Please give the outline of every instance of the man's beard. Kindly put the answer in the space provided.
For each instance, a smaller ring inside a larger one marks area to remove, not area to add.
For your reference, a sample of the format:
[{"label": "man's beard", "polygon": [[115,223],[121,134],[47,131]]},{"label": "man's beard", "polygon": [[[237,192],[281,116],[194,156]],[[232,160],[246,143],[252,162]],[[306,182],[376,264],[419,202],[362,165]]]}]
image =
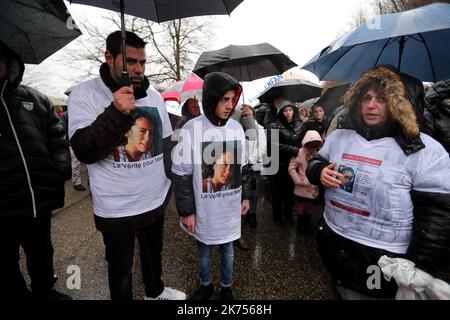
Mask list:
[{"label": "man's beard", "polygon": [[[131,87],[134,89],[140,88],[142,84],[144,76],[144,75],[129,74],[128,72],[128,76],[130,83]],[[116,78],[115,80],[117,83],[121,83],[122,77],[122,69],[119,69],[115,63],[113,66],[113,71]]]},{"label": "man's beard", "polygon": [[133,74],[129,75],[130,82],[132,87],[136,89],[136,88],[140,88],[142,84],[143,80],[143,76],[135,75],[131,75]]}]

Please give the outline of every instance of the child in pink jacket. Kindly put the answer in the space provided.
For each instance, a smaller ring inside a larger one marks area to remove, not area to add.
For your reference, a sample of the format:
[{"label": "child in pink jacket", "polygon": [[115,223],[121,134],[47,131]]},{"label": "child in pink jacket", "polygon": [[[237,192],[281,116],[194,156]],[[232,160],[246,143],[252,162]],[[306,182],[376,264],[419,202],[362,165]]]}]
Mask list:
[{"label": "child in pink jacket", "polygon": [[289,173],[295,184],[294,193],[296,197],[296,202],[295,206],[298,218],[297,227],[297,231],[305,235],[309,233],[311,216],[314,209],[314,199],[318,198],[319,194],[319,187],[311,184],[308,180],[305,173],[308,162],[317,152],[323,146],[323,141],[319,133],[313,129],[306,132],[306,134],[302,141],[302,147],[299,151],[296,157],[291,159],[288,169]]}]

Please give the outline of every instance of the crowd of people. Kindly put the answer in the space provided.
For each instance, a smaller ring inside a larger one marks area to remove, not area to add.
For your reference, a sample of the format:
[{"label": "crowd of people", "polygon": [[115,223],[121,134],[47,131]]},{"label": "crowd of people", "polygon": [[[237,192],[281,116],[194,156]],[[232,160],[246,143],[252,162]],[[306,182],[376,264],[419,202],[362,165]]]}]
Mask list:
[{"label": "crowd of people", "polygon": [[[121,36],[118,30],[106,38],[105,62],[100,66],[99,77],[81,83],[71,90],[65,126],[55,113],[49,100],[40,93],[20,83],[24,70],[20,57],[0,41],[0,78],[2,106],[0,110],[0,191],[0,246],[2,253],[0,298],[71,299],[54,289],[53,250],[51,239],[51,211],[64,206],[64,181],[71,178],[71,156],[87,165],[92,196],[95,226],[102,234],[108,268],[109,289],[112,300],[133,300],[132,273],[135,238],[139,243],[142,278],[147,300],[185,300],[185,293],[165,285],[162,279],[162,253],[165,210],[173,191],[181,228],[192,237],[197,247],[199,287],[189,299],[206,301],[214,295],[212,252],[217,245],[220,251],[220,299],[233,301],[233,279],[234,245],[245,250],[249,248],[241,236],[241,221],[257,228],[259,185],[263,179],[270,184],[273,221],[277,227],[286,228],[296,225],[298,233],[305,236],[317,235],[317,242],[324,264],[330,273],[338,296],[352,291],[366,298],[394,298],[398,287],[394,281],[383,280],[381,290],[367,289],[367,267],[376,265],[381,256],[406,258],[433,276],[446,277],[450,254],[450,81],[437,82],[425,92],[421,82],[388,66],[378,66],[366,72],[345,94],[342,106],[332,114],[326,114],[326,107],[316,102],[311,108],[282,96],[276,97],[271,104],[239,105],[242,88],[237,80],[225,73],[215,72],[205,75],[200,111],[198,97],[187,98],[182,107],[182,118],[173,129],[163,99],[144,76],[146,59],[145,42],[133,32],[127,32],[126,41],[127,70],[130,78],[130,86],[121,82],[122,61]],[[30,291],[19,268],[19,246],[24,247],[31,284]],[[278,168],[275,175],[266,175],[265,169],[272,164]],[[317,227],[310,224],[314,214],[322,216]]]}]

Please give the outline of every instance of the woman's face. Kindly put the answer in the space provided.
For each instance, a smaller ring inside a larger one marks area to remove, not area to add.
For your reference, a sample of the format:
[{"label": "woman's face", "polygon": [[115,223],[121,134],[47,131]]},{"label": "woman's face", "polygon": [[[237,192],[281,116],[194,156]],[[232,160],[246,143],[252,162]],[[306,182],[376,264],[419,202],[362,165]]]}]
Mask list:
[{"label": "woman's face", "polygon": [[361,100],[361,112],[363,120],[367,126],[379,126],[384,124],[388,121],[389,117],[389,113],[388,108],[387,101],[385,96],[378,93],[371,89],[370,88],[363,96]]},{"label": "woman's face", "polygon": [[317,107],[315,107],[313,111],[313,115],[316,120],[321,121],[325,118],[324,117],[325,113],[323,108],[319,106]]},{"label": "woman's face", "polygon": [[305,108],[301,108],[300,111],[300,115],[303,117],[308,117],[308,112]]},{"label": "woman's face", "polygon": [[283,109],[282,114],[283,114],[285,118],[288,122],[292,120],[293,116],[293,108],[289,106]]}]

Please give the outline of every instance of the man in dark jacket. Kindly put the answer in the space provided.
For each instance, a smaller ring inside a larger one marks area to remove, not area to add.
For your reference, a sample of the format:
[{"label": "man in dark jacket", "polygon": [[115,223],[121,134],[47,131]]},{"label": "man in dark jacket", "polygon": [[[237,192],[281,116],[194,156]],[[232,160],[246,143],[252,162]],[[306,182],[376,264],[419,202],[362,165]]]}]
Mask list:
[{"label": "man in dark jacket", "polygon": [[[21,58],[0,41],[0,78],[1,96],[0,119],[0,251],[2,256],[0,266],[0,300],[33,297],[40,299],[68,299],[71,298],[54,290],[55,279],[53,267],[53,248],[51,240],[51,211],[64,206],[64,181],[71,177],[70,158],[64,130],[49,100],[39,92],[20,84],[25,69]],[[19,246],[22,246],[27,257],[27,266],[31,281],[31,294],[19,269]]]},{"label": "man in dark jacket", "polygon": [[[73,188],[78,191],[86,191],[86,188],[82,185],[80,167],[80,163],[73,152],[73,151],[69,144],[70,156],[71,156],[72,178]],[[68,132],[68,111],[64,111],[60,118],[62,122],[65,131]],[[68,136],[66,133],[67,140],[68,142]]]},{"label": "man in dark jacket", "polygon": [[286,99],[282,96],[279,96],[274,99],[272,104],[261,104],[263,105],[257,109],[255,116],[255,120],[266,129],[268,129],[272,123],[276,122],[278,118],[277,117],[278,110],[280,109],[281,105],[281,103]]},{"label": "man in dark jacket", "polygon": [[191,119],[196,117],[200,115],[200,108],[198,100],[194,97],[190,98],[185,101],[182,107],[182,117],[175,127],[175,130],[183,127],[183,125]]},{"label": "man in dark jacket", "polygon": [[[162,279],[162,257],[164,212],[170,197],[170,189],[171,183],[165,170],[170,170],[170,138],[172,130],[164,101],[158,92],[150,86],[148,79],[144,76],[146,57],[144,41],[134,33],[127,32],[126,39],[127,69],[131,85],[121,84],[122,58],[120,30],[110,34],[107,38],[105,57],[106,61],[100,68],[100,77],[82,83],[72,89],[69,98],[69,137],[74,153],[81,162],[88,164],[91,191],[93,198],[95,223],[98,230],[102,233],[106,252],[111,300],[133,300],[132,281],[132,271],[135,235],[140,243],[141,265],[146,297],[151,300],[183,300],[186,296],[180,291],[164,286]],[[142,157],[130,159],[128,150],[147,150]],[[144,118],[153,125],[135,125]]]},{"label": "man in dark jacket", "polygon": [[448,153],[450,153],[450,79],[438,82],[428,90],[425,99],[426,102],[423,128],[423,132],[427,133],[442,144]]}]

